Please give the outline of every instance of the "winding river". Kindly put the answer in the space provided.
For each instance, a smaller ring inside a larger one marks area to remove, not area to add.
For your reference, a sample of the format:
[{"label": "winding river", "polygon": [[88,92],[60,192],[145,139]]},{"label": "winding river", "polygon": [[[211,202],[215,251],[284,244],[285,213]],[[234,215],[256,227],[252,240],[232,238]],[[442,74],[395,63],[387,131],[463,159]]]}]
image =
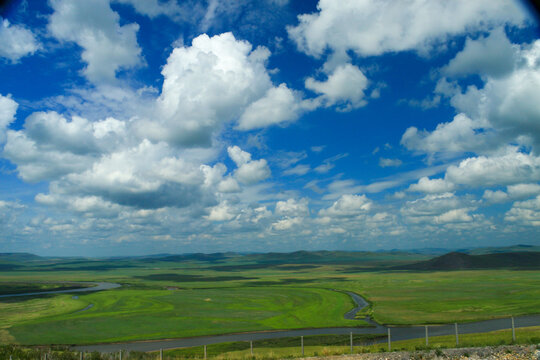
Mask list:
[{"label": "winding river", "polygon": [[102,282],[68,282],[71,284],[94,284],[97,286],[74,289],[64,290],[56,290],[36,292],[24,293],[12,294],[0,295],[0,298],[16,297],[29,296],[33,296],[47,294],[71,293],[88,292],[107,290],[117,288],[122,286],[116,283]]},{"label": "winding river", "polygon": [[[288,337],[296,337],[314,335],[326,335],[331,334],[335,335],[364,334],[378,334],[385,337],[378,342],[385,342],[388,327],[376,323],[367,317],[366,319],[373,327],[321,328],[313,329],[285,330],[258,332],[250,332],[233,334],[173,339],[119,343],[76,346],[72,349],[79,351],[115,352],[120,350],[135,351],[156,351],[160,349],[168,349],[206,345],[228,342],[249,341]],[[462,334],[495,331],[511,328],[511,318],[503,318],[469,323],[459,324],[459,333]],[[425,336],[425,326],[402,326],[400,327],[391,327],[391,337],[393,341],[421,338]],[[355,314],[369,304],[360,295],[350,292],[346,292],[353,300],[357,306],[343,316],[347,319],[355,319]],[[514,317],[515,327],[540,326],[540,315]],[[429,336],[453,335],[455,329],[453,325],[429,325]]]}]

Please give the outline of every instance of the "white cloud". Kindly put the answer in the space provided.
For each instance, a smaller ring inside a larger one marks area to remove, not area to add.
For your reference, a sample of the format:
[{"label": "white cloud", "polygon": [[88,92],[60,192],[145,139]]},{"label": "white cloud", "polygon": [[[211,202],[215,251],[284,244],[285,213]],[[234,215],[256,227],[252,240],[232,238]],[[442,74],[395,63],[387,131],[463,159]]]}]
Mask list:
[{"label": "white cloud", "polygon": [[337,105],[339,111],[349,111],[353,109],[361,107],[367,104],[364,92],[368,85],[368,81],[362,71],[355,66],[350,64],[345,64],[337,67],[328,77],[326,81],[318,81],[311,77],[306,79],[305,84],[306,88],[322,95],[320,99],[327,107]]},{"label": "white cloud", "polygon": [[342,153],[344,154],[339,154],[331,157],[324,160],[322,164],[314,168],[314,171],[321,174],[327,173],[332,169],[336,166],[335,165],[334,162],[340,159],[347,157],[350,154],[346,153]]},{"label": "white cloud", "polygon": [[222,180],[218,185],[218,191],[222,193],[236,193],[241,191],[241,189],[239,185],[235,179],[229,176]]},{"label": "white cloud", "polygon": [[483,187],[490,186],[520,184],[518,183],[540,181],[540,158],[533,155],[520,152],[513,148],[509,148],[506,152],[500,155],[488,157],[484,156],[472,157],[464,160],[457,166],[452,165],[446,170],[445,181],[459,185],[466,185],[472,187]]},{"label": "white cloud", "polygon": [[284,84],[280,84],[279,86],[270,88],[263,97],[250,104],[241,116],[238,123],[237,128],[241,130],[249,130],[266,127],[271,125],[280,124],[296,120],[301,115],[302,111],[301,96],[296,92],[290,89]]},{"label": "white cloud", "polygon": [[519,184],[511,185],[507,187],[508,194],[515,199],[520,199],[529,197],[535,195],[540,194],[540,184],[533,183],[525,184]]},{"label": "white cloud", "polygon": [[505,220],[509,222],[513,222],[531,226],[540,226],[540,196],[537,196],[536,198],[524,201],[514,203],[512,207],[505,215]]},{"label": "white cloud", "polygon": [[296,199],[289,199],[286,201],[277,201],[275,208],[275,215],[295,217],[306,216],[310,215],[309,214],[308,201],[307,199],[302,199],[297,201]]},{"label": "white cloud", "polygon": [[272,224],[273,229],[281,231],[288,230],[302,223],[302,218],[286,218],[277,221]]},{"label": "white cloud", "polygon": [[489,203],[502,203],[508,201],[509,201],[509,197],[507,193],[503,191],[499,190],[493,191],[488,189],[484,191],[483,198],[484,199]]},{"label": "white cloud", "polygon": [[423,177],[419,179],[418,183],[410,185],[408,189],[410,191],[420,192],[433,194],[434,193],[446,193],[454,190],[454,185],[448,182],[443,179],[430,179],[427,177]]},{"label": "white cloud", "polygon": [[298,165],[284,171],[283,172],[284,175],[295,175],[300,176],[304,175],[310,171],[311,169],[309,165],[302,164],[298,164]]},{"label": "white cloud", "polygon": [[4,96],[0,95],[0,145],[4,142],[6,137],[5,133],[10,124],[15,120],[15,115],[18,107],[18,103],[12,100],[10,96]]},{"label": "white cloud", "polygon": [[444,193],[442,194],[431,194],[419,199],[408,201],[403,205],[400,211],[403,217],[407,222],[416,223],[440,224],[458,222],[470,222],[472,219],[468,212],[474,210],[475,206],[468,200],[457,197],[454,193]]},{"label": "white cloud", "polygon": [[469,222],[474,219],[467,212],[471,209],[462,208],[460,209],[454,209],[435,217],[434,219],[436,223],[448,223],[465,222]]},{"label": "white cloud", "polygon": [[81,1],[57,0],[51,0],[50,4],[55,12],[50,16],[48,28],[51,34],[60,40],[74,42],[83,48],[82,59],[87,65],[83,72],[87,79],[96,84],[113,82],[116,78],[117,71],[134,67],[142,64],[141,50],[138,45],[136,35],[139,29],[138,24],[134,23],[121,26],[119,15],[111,9],[108,0]]},{"label": "white cloud", "polygon": [[372,203],[365,195],[354,195],[346,194],[348,195],[343,195],[328,208],[326,209],[321,209],[319,212],[319,216],[324,217],[352,217],[366,212],[371,209]]},{"label": "white cloud", "polygon": [[514,58],[515,50],[505,34],[504,28],[497,28],[491,32],[488,37],[481,37],[475,40],[468,37],[465,43],[464,49],[455,56],[442,70],[445,75],[456,76],[472,74],[480,74],[497,77],[502,76],[512,71],[515,62]]},{"label": "white cloud", "polygon": [[456,83],[450,83],[442,78],[438,83],[436,91],[450,98],[451,105],[460,113],[450,122],[439,124],[434,131],[420,131],[414,127],[409,128],[402,137],[401,142],[408,149],[433,156],[451,156],[465,152],[484,153],[491,153],[510,143],[522,145],[536,150],[540,144],[540,109],[537,105],[540,101],[540,65],[540,39],[532,43],[515,49],[515,57],[514,70],[503,77],[486,76],[485,85],[480,89],[471,84],[464,93]]},{"label": "white cloud", "polygon": [[147,16],[151,18],[154,18],[161,15],[165,15],[170,17],[175,18],[180,15],[181,10],[182,10],[176,2],[172,0],[165,1],[155,0],[112,0],[117,3],[128,4],[132,6],[139,13]]},{"label": "white cloud", "polygon": [[211,37],[204,34],[193,39],[192,46],[174,49],[162,71],[164,80],[162,92],[157,102],[157,110],[156,119],[141,121],[139,125],[140,133],[156,140],[165,140],[177,145],[186,146],[211,146],[212,134],[220,129],[223,124],[238,118],[251,103],[263,97],[272,86],[269,76],[265,67],[265,63],[270,54],[266,48],[260,47],[254,50],[248,42],[236,40],[231,32]]},{"label": "white cloud", "polygon": [[9,20],[0,18],[1,21],[0,26],[0,57],[8,59],[12,62],[16,62],[21,58],[33,54],[40,49],[40,45],[31,31],[20,25],[10,25]]},{"label": "white cloud", "polygon": [[255,160],[251,160],[251,154],[242,150],[237,146],[228,147],[228,154],[238,167],[234,173],[236,178],[241,182],[248,185],[254,184],[270,177],[271,172],[265,159]]},{"label": "white cloud", "polygon": [[99,156],[124,146],[129,139],[126,133],[125,123],[113,118],[92,122],[80,117],[73,117],[70,121],[55,112],[37,112],[30,115],[25,121],[24,128],[18,131],[9,130],[3,155],[17,166],[18,173],[24,180],[31,182],[56,179],[69,173],[82,171],[92,164]]},{"label": "white cloud", "polygon": [[404,163],[399,159],[395,159],[385,158],[381,157],[379,160],[379,166],[384,168],[385,167],[398,167],[402,165]]},{"label": "white cloud", "polygon": [[438,124],[435,130],[431,132],[425,131],[420,131],[415,127],[408,128],[402,137],[401,142],[407,149],[429,154],[437,153],[452,154],[461,153],[469,151],[480,150],[487,147],[489,139],[486,134],[479,134],[475,131],[486,125],[472,120],[464,114],[459,114],[454,117],[453,121],[445,123]]},{"label": "white cloud", "polygon": [[299,24],[294,27],[288,27],[289,34],[300,50],[310,55],[320,57],[329,48],[335,53],[345,54],[350,49],[360,56],[378,55],[389,52],[416,50],[424,53],[450,36],[463,34],[467,31],[487,30],[498,25],[522,25],[528,16],[518,3],[501,0],[478,0],[474,1],[462,0],[456,1],[434,0],[428,2],[417,0],[402,1],[397,3],[389,0],[381,1],[370,0],[362,1],[347,1],[319,0],[317,13],[298,15]]},{"label": "white cloud", "polygon": [[210,213],[206,218],[211,221],[228,221],[234,219],[236,215],[233,209],[226,203],[228,202],[223,202],[216,206],[211,208]]},{"label": "white cloud", "polygon": [[507,186],[507,192],[499,190],[493,191],[488,189],[484,191],[483,198],[489,203],[502,203],[507,202],[513,200],[520,200],[534,196],[540,194],[540,184],[531,183],[529,184],[519,184],[511,185]]}]

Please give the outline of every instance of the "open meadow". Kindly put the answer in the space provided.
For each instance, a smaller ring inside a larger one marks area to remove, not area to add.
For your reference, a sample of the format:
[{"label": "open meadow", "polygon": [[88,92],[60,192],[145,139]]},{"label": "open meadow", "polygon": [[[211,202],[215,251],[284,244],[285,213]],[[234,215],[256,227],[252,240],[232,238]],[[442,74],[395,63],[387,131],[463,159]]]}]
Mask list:
[{"label": "open meadow", "polygon": [[362,318],[368,315],[381,324],[436,324],[471,321],[540,313],[540,271],[533,267],[519,268],[429,271],[399,269],[405,265],[420,262],[434,257],[429,255],[402,253],[380,253],[300,252],[289,254],[263,254],[245,255],[231,254],[105,259],[54,259],[34,258],[2,259],[0,275],[0,295],[12,292],[16,286],[29,291],[67,286],[63,282],[111,282],[121,284],[119,288],[97,292],[50,294],[36,296],[0,298],[0,343],[37,344],[81,344],[175,338],[254,331],[331,327],[358,327],[370,325],[362,319],[348,320],[343,317],[345,313],[356,306],[345,290],[361,294],[371,304],[356,317]]}]

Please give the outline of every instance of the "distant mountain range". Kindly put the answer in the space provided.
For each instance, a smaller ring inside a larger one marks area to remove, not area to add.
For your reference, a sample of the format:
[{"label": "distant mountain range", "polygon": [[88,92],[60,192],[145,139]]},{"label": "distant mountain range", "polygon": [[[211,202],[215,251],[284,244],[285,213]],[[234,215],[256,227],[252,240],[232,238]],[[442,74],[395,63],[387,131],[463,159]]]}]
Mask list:
[{"label": "distant mountain range", "polygon": [[363,251],[298,251],[287,253],[239,253],[231,252],[219,253],[157,254],[141,256],[109,257],[110,258],[42,257],[28,253],[0,253],[0,270],[10,270],[31,264],[35,266],[44,262],[52,266],[71,266],[70,269],[79,266],[97,266],[101,269],[106,266],[102,262],[107,262],[109,268],[121,266],[143,266],[147,263],[162,262],[181,262],[190,261],[211,263],[217,265],[221,263],[232,261],[237,266],[253,266],[257,264],[277,265],[284,264],[345,264],[357,266],[359,270],[367,265],[371,268],[377,267],[381,269],[398,270],[444,270],[496,268],[540,268],[540,246],[524,245],[516,245],[504,247],[488,247],[468,249],[452,250],[441,248],[419,249],[406,251],[397,249],[384,251],[380,250],[371,252]]},{"label": "distant mountain range", "polygon": [[479,269],[494,269],[503,268],[526,269],[540,269],[540,252],[501,252],[478,255],[471,255],[459,252],[453,252],[428,260],[406,265],[394,267],[394,269],[405,270],[445,271],[452,270]]}]

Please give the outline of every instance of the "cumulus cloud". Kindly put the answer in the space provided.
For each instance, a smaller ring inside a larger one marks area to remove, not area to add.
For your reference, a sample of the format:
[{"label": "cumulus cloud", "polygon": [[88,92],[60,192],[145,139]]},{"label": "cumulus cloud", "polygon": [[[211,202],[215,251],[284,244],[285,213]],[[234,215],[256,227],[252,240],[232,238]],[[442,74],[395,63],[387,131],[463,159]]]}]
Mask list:
[{"label": "cumulus cloud", "polygon": [[454,209],[434,217],[435,223],[448,223],[465,222],[469,222],[474,219],[467,213],[471,210],[469,209],[465,209]]},{"label": "cumulus cloud", "polygon": [[219,130],[222,124],[238,118],[251,103],[262,98],[272,86],[265,64],[270,52],[263,46],[253,50],[251,44],[245,41],[236,40],[231,32],[211,37],[204,34],[195,38],[190,47],[175,48],[169,57],[162,71],[164,78],[162,92],[157,102],[157,110],[156,119],[140,122],[140,132],[156,140],[164,140],[180,146],[210,146],[213,132]]},{"label": "cumulus cloud", "polygon": [[504,28],[497,28],[491,32],[488,37],[481,37],[475,40],[468,37],[465,43],[463,50],[456,55],[442,70],[443,73],[450,76],[458,76],[472,74],[481,74],[495,77],[499,77],[511,72],[514,66],[514,58],[515,50],[511,43],[506,36]]},{"label": "cumulus cloud", "polygon": [[304,198],[299,200],[293,199],[289,199],[286,201],[277,201],[275,208],[275,214],[282,216],[289,216],[293,217],[305,216],[309,215],[308,200]]},{"label": "cumulus cloud", "polygon": [[292,228],[301,224],[302,222],[302,218],[287,218],[279,220],[273,223],[272,226],[273,229],[281,231],[288,230]]},{"label": "cumulus cloud", "polygon": [[514,200],[520,200],[534,196],[540,194],[540,185],[535,183],[531,183],[529,184],[518,184],[507,186],[507,191],[497,190],[494,191],[489,189],[484,191],[483,198],[489,203],[502,203]]},{"label": "cumulus cloud", "polygon": [[249,105],[241,116],[238,122],[237,128],[241,130],[249,130],[266,127],[270,125],[281,124],[295,120],[301,115],[303,108],[300,94],[290,89],[285,84],[281,84],[277,87],[273,87],[269,89],[264,96]]},{"label": "cumulus cloud", "polygon": [[319,216],[324,217],[353,217],[366,212],[370,210],[372,206],[372,202],[364,195],[353,195],[347,194],[343,195],[328,208],[319,210]]},{"label": "cumulus cloud", "polygon": [[11,25],[7,19],[1,19],[0,28],[0,57],[8,59],[12,62],[16,62],[23,57],[33,54],[40,49],[40,45],[32,32],[24,27],[19,25]]},{"label": "cumulus cloud", "polygon": [[489,203],[501,203],[505,202],[509,200],[509,197],[507,193],[503,191],[499,190],[494,191],[489,189],[484,191],[483,198],[484,199]]},{"label": "cumulus cloud", "polygon": [[509,222],[519,223],[519,224],[531,226],[540,226],[540,196],[529,200],[517,202],[513,204],[512,208],[505,214],[505,220]]},{"label": "cumulus cloud", "polygon": [[489,157],[485,156],[481,156],[468,158],[460,162],[458,166],[453,165],[448,168],[445,175],[445,181],[455,184],[476,187],[519,184],[519,183],[540,181],[540,158],[533,155],[520,152],[514,148],[510,148],[503,154]]},{"label": "cumulus cloud", "polygon": [[446,193],[454,190],[454,185],[448,182],[443,179],[430,179],[427,177],[423,177],[419,179],[418,183],[410,185],[408,189],[410,191],[420,192],[432,194],[435,193]]},{"label": "cumulus cloud", "polygon": [[410,150],[429,154],[440,153],[448,155],[456,154],[475,150],[478,151],[488,147],[490,140],[487,134],[478,134],[476,131],[486,125],[483,123],[475,122],[462,113],[455,116],[452,122],[438,124],[435,130],[431,132],[423,130],[419,130],[415,127],[408,128],[401,138],[401,144]]},{"label": "cumulus cloud", "polygon": [[77,172],[83,170],[92,164],[101,154],[109,152],[122,146],[126,139],[125,124],[113,118],[92,122],[80,117],[73,117],[70,121],[56,112],[37,112],[30,115],[25,121],[25,126],[23,130],[15,131],[11,130],[7,131],[7,139],[4,151],[4,156],[17,165],[17,171],[24,180],[31,182],[56,179],[71,172]]},{"label": "cumulus cloud", "polygon": [[116,78],[116,74],[119,70],[132,68],[142,63],[141,50],[137,42],[137,33],[140,27],[136,23],[121,25],[119,15],[111,9],[108,0],[82,1],[73,2],[66,0],[52,0],[50,3],[54,11],[50,17],[48,27],[51,34],[60,40],[74,42],[83,48],[82,59],[87,65],[83,72],[87,79],[96,84],[113,82]]},{"label": "cumulus cloud", "polygon": [[540,142],[540,110],[537,105],[540,101],[540,94],[537,90],[540,86],[540,40],[530,44],[526,44],[515,50],[514,70],[502,77],[487,76],[484,87],[480,89],[471,84],[463,93],[456,83],[450,83],[443,79],[437,84],[437,91],[449,97],[452,105],[459,113],[451,122],[438,124],[434,131],[421,131],[414,127],[407,129],[401,140],[401,144],[411,150],[429,155],[450,156],[465,152],[486,153],[498,151],[500,147],[510,143],[516,143],[531,148],[537,153]]},{"label": "cumulus cloud", "polygon": [[344,54],[350,49],[360,56],[378,55],[388,52],[413,50],[424,52],[451,36],[462,34],[467,31],[486,30],[498,25],[522,25],[528,16],[518,3],[501,0],[480,0],[472,2],[464,0],[450,2],[441,0],[427,2],[414,0],[396,3],[390,0],[380,1],[347,1],[319,0],[317,13],[298,15],[299,24],[288,28],[289,35],[300,50],[310,55],[319,57],[329,49],[336,53]]},{"label": "cumulus cloud", "polygon": [[400,212],[406,222],[415,223],[431,223],[440,224],[462,222],[470,222],[473,218],[468,213],[476,208],[474,207],[470,200],[460,198],[453,193],[444,193],[440,194],[429,194],[424,197],[406,202],[401,208]]},{"label": "cumulus cloud", "polygon": [[229,206],[227,202],[223,202],[216,206],[211,208],[210,210],[210,214],[205,217],[209,220],[214,221],[227,221],[232,220],[236,216],[233,209]]},{"label": "cumulus cloud", "polygon": [[105,199],[123,205],[142,208],[183,207],[198,203],[202,204],[212,202],[212,198],[205,198],[205,193],[200,189],[204,179],[199,166],[171,154],[169,149],[163,144],[152,144],[145,139],[139,145],[104,156],[94,163],[92,167],[81,173],[71,173],[66,178],[67,182],[66,187],[73,186],[84,193],[100,196]]},{"label": "cumulus cloud", "polygon": [[237,146],[233,146],[227,148],[230,158],[236,163],[237,167],[234,174],[236,178],[241,182],[248,185],[254,184],[270,177],[271,172],[265,159],[255,160],[251,160],[251,154],[242,150]]},{"label": "cumulus cloud", "polygon": [[10,96],[4,96],[0,95],[0,145],[4,142],[6,137],[5,133],[8,127],[15,119],[15,115],[18,107],[18,103],[12,100]]},{"label": "cumulus cloud", "polygon": [[314,92],[322,95],[320,99],[326,107],[336,105],[339,111],[349,111],[353,109],[361,107],[367,104],[364,92],[368,85],[368,80],[361,70],[355,66],[350,64],[345,64],[337,67],[328,77],[326,81],[318,81],[311,77],[307,78],[305,82],[305,87]]}]

